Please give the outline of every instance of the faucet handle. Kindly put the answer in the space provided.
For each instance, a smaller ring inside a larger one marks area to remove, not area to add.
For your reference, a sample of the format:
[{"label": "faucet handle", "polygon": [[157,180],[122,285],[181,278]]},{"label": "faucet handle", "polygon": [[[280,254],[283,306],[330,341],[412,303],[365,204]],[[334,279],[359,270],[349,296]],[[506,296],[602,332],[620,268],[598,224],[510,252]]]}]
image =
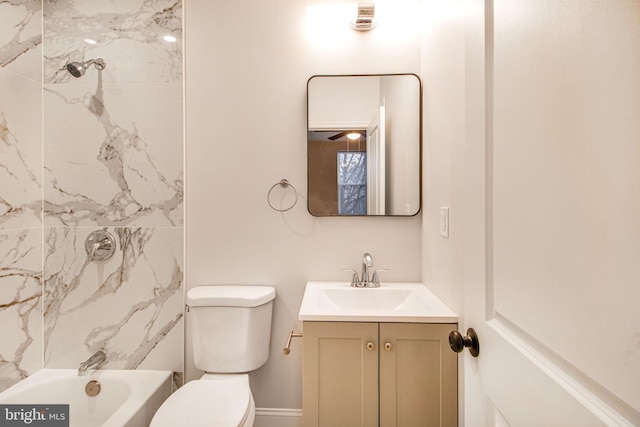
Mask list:
[{"label": "faucet handle", "polygon": [[344,268],[341,270],[346,271],[351,271],[352,273],[352,278],[350,286],[355,287],[356,287],[360,286],[360,282],[357,271],[355,269],[351,268]]},{"label": "faucet handle", "polygon": [[379,278],[379,274],[377,273],[381,272],[388,271],[388,269],[378,269],[374,271],[372,279],[372,282],[374,286],[380,286]]}]

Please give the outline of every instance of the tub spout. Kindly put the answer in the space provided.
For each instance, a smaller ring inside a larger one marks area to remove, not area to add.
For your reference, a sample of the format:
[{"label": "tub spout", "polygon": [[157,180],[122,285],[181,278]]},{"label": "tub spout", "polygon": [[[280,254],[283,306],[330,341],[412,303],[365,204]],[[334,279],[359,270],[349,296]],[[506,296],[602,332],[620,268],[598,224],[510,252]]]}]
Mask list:
[{"label": "tub spout", "polygon": [[99,366],[106,361],[106,355],[103,351],[99,351],[94,354],[88,359],[80,364],[78,371],[78,376],[85,376],[87,368],[93,368],[98,369]]}]

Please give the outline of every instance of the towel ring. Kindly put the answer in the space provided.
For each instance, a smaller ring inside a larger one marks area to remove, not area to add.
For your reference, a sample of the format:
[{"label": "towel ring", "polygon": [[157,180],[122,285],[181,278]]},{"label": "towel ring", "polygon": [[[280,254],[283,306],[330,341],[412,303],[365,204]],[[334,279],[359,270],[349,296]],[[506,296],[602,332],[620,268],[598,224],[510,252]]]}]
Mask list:
[{"label": "towel ring", "polygon": [[[289,183],[287,179],[281,179],[280,181],[272,186],[268,192],[267,197],[267,201],[270,207],[274,210],[280,212],[285,212],[291,210],[296,204],[298,200],[298,196],[297,191],[293,185]],[[284,188],[290,187],[293,191],[295,195],[295,198],[293,202],[288,208],[281,209],[274,207],[270,200],[272,191],[278,186],[282,186]]]}]

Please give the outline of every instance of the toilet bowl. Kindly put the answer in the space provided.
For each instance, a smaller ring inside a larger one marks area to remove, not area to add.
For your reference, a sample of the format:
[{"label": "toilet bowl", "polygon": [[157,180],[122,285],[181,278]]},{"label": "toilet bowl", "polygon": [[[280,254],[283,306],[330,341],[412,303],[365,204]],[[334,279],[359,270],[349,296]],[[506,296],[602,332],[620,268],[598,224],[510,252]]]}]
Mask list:
[{"label": "toilet bowl", "polygon": [[172,394],[162,405],[156,413],[149,427],[174,427],[178,426],[201,427],[252,427],[255,419],[255,404],[250,389],[247,374],[221,375],[205,374],[201,379],[189,382]]},{"label": "toilet bowl", "polygon": [[248,373],[261,367],[268,360],[270,339],[273,300],[275,296],[275,288],[267,286],[199,286],[188,290],[186,297],[189,324],[191,328],[191,341],[195,366],[206,373],[198,380],[190,381],[171,395],[161,406],[152,419],[150,427],[174,427],[178,426],[201,427],[252,427],[255,419],[255,403],[250,389]]}]

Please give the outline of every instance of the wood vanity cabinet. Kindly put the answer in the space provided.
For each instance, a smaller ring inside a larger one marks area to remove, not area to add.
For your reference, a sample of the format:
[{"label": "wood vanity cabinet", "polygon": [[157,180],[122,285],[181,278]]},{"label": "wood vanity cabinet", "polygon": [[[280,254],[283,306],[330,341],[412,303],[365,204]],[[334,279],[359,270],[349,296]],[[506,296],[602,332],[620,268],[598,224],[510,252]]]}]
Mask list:
[{"label": "wood vanity cabinet", "polygon": [[409,427],[413,426],[428,427],[434,426],[451,427],[457,426],[457,355],[449,349],[448,332],[457,328],[455,324],[349,322],[320,322],[304,321],[303,326],[304,337],[303,364],[303,427]]}]

